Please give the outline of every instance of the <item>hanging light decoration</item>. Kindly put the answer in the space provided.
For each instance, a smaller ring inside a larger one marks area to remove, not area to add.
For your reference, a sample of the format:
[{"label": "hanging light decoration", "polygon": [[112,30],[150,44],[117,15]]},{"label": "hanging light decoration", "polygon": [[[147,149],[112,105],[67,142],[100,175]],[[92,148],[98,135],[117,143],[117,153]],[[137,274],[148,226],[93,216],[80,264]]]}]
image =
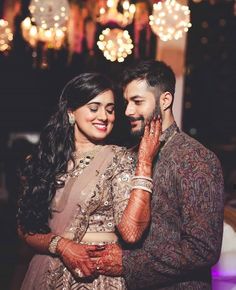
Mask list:
[{"label": "hanging light decoration", "polygon": [[36,26],[31,23],[30,17],[28,17],[23,20],[21,24],[22,34],[24,38],[32,47],[36,47],[38,39],[38,31]]},{"label": "hanging light decoration", "polygon": [[5,52],[11,49],[11,43],[13,39],[13,34],[9,26],[7,21],[2,19],[0,19],[0,52]]},{"label": "hanging light decoration", "polygon": [[33,47],[36,47],[39,41],[42,42],[46,43],[47,47],[49,48],[60,49],[63,44],[65,37],[65,33],[62,29],[58,28],[52,28],[45,30],[41,27],[37,27],[36,25],[33,25],[29,17],[27,17],[21,24],[22,32],[23,36],[28,43]]},{"label": "hanging light decoration", "polygon": [[105,6],[100,7],[99,12],[99,16],[97,17],[97,21],[104,25],[110,22],[114,22],[118,24],[119,26],[124,27],[132,23],[135,12],[136,9],[134,4],[130,4],[129,0],[120,1],[120,3],[122,7],[123,12],[119,12],[117,8],[119,1],[117,0],[107,0]]},{"label": "hanging light decoration", "polygon": [[188,31],[191,26],[190,19],[190,11],[188,6],[179,4],[176,0],[166,0],[166,1],[155,3],[153,6],[153,13],[149,18],[150,22],[149,22],[152,29],[154,33],[158,35],[162,41],[166,41],[174,39],[176,40],[182,37],[184,33]]},{"label": "hanging light decoration", "polygon": [[106,28],[106,29],[102,31],[101,35],[99,36],[99,40],[97,44],[100,50],[102,50],[103,54],[106,59],[111,61],[114,62],[114,61],[123,62],[127,56],[131,54],[132,52],[133,47],[132,40],[127,30],[122,30],[117,28],[115,29]]},{"label": "hanging light decoration", "polygon": [[58,49],[62,46],[65,39],[67,27],[67,22],[69,18],[69,5],[67,0],[59,0],[55,1],[51,0],[31,0],[30,4],[29,9],[31,13],[31,18],[27,17],[22,23],[22,29],[24,38],[29,42],[32,47],[36,46],[38,42],[44,42],[48,48]]},{"label": "hanging light decoration", "polygon": [[34,24],[38,27],[40,27],[46,30],[53,28],[62,28],[66,29],[66,24],[69,18],[69,5],[67,0],[31,0],[29,7],[32,16],[31,19]]}]

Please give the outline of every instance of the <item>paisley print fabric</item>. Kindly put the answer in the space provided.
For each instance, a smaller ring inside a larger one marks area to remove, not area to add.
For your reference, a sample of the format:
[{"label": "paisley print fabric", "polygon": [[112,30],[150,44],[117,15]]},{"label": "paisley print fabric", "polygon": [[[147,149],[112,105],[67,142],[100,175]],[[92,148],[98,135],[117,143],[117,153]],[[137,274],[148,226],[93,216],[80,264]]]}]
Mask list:
[{"label": "paisley print fabric", "polygon": [[215,155],[198,142],[179,130],[174,122],[164,133],[162,137],[165,143],[160,152],[154,168],[154,189],[152,201],[152,219],[150,228],[141,246],[124,251],[123,258],[124,275],[129,289],[153,289],[200,290],[211,289],[210,267],[218,261],[221,247],[223,219],[223,180],[221,166]]}]

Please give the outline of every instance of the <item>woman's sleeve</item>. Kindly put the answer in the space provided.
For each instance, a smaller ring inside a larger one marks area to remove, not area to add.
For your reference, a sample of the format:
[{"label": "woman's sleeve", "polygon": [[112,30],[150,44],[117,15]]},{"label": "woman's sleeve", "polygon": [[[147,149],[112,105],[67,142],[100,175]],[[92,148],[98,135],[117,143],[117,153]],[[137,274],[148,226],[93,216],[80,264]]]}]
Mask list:
[{"label": "woman's sleeve", "polygon": [[120,223],[122,216],[127,205],[130,197],[131,191],[131,179],[134,174],[136,161],[135,156],[135,154],[127,150],[126,152],[121,152],[124,154],[119,153],[117,157],[118,158],[120,159],[112,179],[112,188],[113,204],[115,223],[117,225]]}]

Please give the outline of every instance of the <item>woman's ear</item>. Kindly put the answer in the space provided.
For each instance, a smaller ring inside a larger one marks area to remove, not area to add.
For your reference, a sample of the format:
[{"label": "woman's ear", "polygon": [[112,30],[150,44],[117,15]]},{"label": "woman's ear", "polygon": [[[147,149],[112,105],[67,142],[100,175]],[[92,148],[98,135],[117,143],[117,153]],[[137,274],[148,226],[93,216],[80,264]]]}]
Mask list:
[{"label": "woman's ear", "polygon": [[173,99],[173,97],[171,93],[167,91],[167,92],[162,93],[160,97],[160,105],[162,110],[164,111],[172,107]]}]

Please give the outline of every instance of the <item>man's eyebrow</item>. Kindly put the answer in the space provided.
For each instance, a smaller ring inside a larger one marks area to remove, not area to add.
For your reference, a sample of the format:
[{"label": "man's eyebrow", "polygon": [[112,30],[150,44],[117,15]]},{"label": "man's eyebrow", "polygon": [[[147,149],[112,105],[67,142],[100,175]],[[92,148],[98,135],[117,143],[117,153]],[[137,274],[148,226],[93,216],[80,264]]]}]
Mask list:
[{"label": "man's eyebrow", "polygon": [[136,96],[133,96],[129,99],[134,100],[139,99],[143,97],[139,95],[134,95]]}]

